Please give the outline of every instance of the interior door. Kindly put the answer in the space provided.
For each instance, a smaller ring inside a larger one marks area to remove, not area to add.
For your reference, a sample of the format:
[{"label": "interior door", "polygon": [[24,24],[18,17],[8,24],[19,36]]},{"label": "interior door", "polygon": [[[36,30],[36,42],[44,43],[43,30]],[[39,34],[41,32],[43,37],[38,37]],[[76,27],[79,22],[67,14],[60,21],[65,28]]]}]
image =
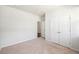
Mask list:
[{"label": "interior door", "polygon": [[[52,41],[62,45],[65,46],[69,46],[70,42],[70,22],[69,17],[70,19],[69,14],[68,10],[69,12],[69,10],[65,8],[60,8],[56,10],[55,9],[54,13],[51,13],[50,16],[51,18],[52,17],[50,22],[51,24],[51,25],[50,29],[51,27],[50,31],[51,35],[51,39]],[[51,16],[51,15],[52,15],[53,16]]]},{"label": "interior door", "polygon": [[65,8],[61,8],[63,9],[59,11],[60,14],[58,18],[59,18],[60,22],[59,20],[59,34],[60,36],[59,35],[60,42],[59,42],[61,45],[69,47],[70,43],[70,18],[69,14],[68,9]]},{"label": "interior door", "polygon": [[59,41],[59,37],[58,30],[59,26],[58,23],[59,23],[57,19],[58,19],[56,15],[56,11],[55,13],[48,13],[46,14],[45,27],[45,36],[46,40],[47,40],[58,43]]},{"label": "interior door", "polygon": [[[48,36],[50,37],[51,41],[55,42],[64,46],[69,46],[70,42],[70,22],[69,17],[70,19],[69,14],[69,12],[66,8],[62,7],[60,8],[58,8],[53,11],[55,12],[48,13],[47,16],[46,20],[48,20],[47,23],[49,23],[48,29],[49,31],[49,35]],[[47,31],[47,33],[48,33],[48,32]]]},{"label": "interior door", "polygon": [[50,29],[50,33],[51,37],[50,35],[52,41],[56,43],[59,43],[59,24],[58,15],[56,11],[53,15],[52,13],[50,17],[52,17],[50,23],[51,24],[50,27],[51,25]]}]

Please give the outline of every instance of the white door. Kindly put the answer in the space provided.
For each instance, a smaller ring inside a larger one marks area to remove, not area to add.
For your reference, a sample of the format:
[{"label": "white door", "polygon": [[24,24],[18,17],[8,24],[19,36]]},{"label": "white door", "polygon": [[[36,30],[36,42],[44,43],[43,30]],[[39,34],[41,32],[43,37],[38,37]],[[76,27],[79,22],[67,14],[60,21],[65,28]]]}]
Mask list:
[{"label": "white door", "polygon": [[51,40],[56,43],[59,43],[59,31],[60,33],[59,28],[59,22],[58,17],[59,16],[55,15],[53,16],[52,17],[50,22],[51,26],[50,24],[51,28],[50,26],[50,32]]},{"label": "white door", "polygon": [[60,39],[60,43],[61,45],[69,47],[70,43],[70,17],[69,13],[67,9],[63,9],[61,12],[60,10],[61,14],[59,17],[60,21],[58,22],[60,23],[59,26],[60,28],[59,29],[60,33],[58,34],[60,34],[59,39]]},{"label": "white door", "polygon": [[45,36],[46,40],[47,40],[58,43],[59,42],[59,38],[58,29],[59,26],[57,22],[58,22],[56,15],[56,14],[51,13],[47,13],[46,15],[45,26]]},{"label": "white door", "polygon": [[[54,12],[48,13],[47,12],[47,16],[46,19],[47,23],[49,23],[49,27],[48,25],[47,29],[48,33],[47,31],[48,37],[50,37],[50,40],[57,43],[62,45],[65,46],[69,46],[70,42],[70,22],[69,17],[70,19],[69,15],[69,11],[65,8],[61,7],[62,8],[58,8],[53,11]],[[47,20],[48,20],[49,21],[47,21]]]},{"label": "white door", "polygon": [[52,42],[59,43],[60,39],[59,41],[59,35],[60,37],[59,32],[60,32],[59,29],[59,21],[60,21],[58,17],[59,17],[59,15],[58,10],[53,11],[55,12],[48,13],[48,20],[50,20],[50,29],[49,27],[50,31],[50,38]]},{"label": "white door", "polygon": [[70,22],[69,18],[70,18],[68,10],[65,8],[61,8],[54,12],[54,15],[52,15],[51,24],[51,39],[55,42],[64,46],[67,46],[68,47],[70,43]]}]

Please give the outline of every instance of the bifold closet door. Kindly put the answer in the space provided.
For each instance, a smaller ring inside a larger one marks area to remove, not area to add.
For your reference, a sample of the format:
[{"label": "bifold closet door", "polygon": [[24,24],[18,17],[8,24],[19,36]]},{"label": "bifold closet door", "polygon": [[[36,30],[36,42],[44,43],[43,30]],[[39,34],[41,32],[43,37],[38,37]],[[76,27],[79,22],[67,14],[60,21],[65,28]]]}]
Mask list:
[{"label": "bifold closet door", "polygon": [[51,23],[50,32],[51,40],[56,43],[59,43],[60,39],[59,41],[60,32],[59,34],[60,30],[59,32],[59,23],[58,16],[56,15],[52,15],[54,16],[50,16],[52,17],[50,23]]},{"label": "bifold closet door", "polygon": [[46,14],[45,27],[45,32],[46,40],[47,40],[57,43],[59,42],[59,38],[58,29],[59,25],[58,27],[58,18],[56,17],[56,13],[50,12],[52,13],[48,13]]},{"label": "bifold closet door", "polygon": [[[70,18],[69,14],[69,10],[67,8],[61,7],[59,8],[57,8],[51,12],[47,13],[46,18],[46,30],[47,34],[46,32],[47,37],[49,37],[51,41],[62,45],[65,46],[67,46],[68,47],[70,43],[70,19],[68,18]],[[48,38],[48,40],[49,40],[49,39]]]},{"label": "bifold closet door", "polygon": [[75,50],[79,51],[79,7],[75,7],[77,8],[74,8],[70,11],[72,11],[71,14],[71,48]]},{"label": "bifold closet door", "polygon": [[69,10],[66,8],[61,8],[57,9],[56,11],[53,11],[55,12],[50,15],[52,15],[51,18],[52,16],[50,23],[51,23],[51,27],[49,28],[51,28],[50,32],[51,30],[51,37],[52,41],[62,45],[65,46],[69,47],[70,41],[70,21]]}]

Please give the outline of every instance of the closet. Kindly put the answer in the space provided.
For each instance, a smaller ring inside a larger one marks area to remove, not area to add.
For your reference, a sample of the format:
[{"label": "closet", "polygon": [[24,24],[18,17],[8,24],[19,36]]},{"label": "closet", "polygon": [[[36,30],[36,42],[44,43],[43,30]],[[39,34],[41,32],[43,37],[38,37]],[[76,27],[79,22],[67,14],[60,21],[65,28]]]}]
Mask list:
[{"label": "closet", "polygon": [[78,47],[79,43],[79,8],[78,7],[74,8],[76,7],[59,7],[54,9],[50,12],[47,12],[46,15],[46,20],[45,24],[47,25],[45,29],[47,30],[45,30],[46,32],[46,38],[47,36],[46,40],[49,40],[53,42],[57,43],[66,47],[68,47],[75,50],[79,51],[79,45]]}]

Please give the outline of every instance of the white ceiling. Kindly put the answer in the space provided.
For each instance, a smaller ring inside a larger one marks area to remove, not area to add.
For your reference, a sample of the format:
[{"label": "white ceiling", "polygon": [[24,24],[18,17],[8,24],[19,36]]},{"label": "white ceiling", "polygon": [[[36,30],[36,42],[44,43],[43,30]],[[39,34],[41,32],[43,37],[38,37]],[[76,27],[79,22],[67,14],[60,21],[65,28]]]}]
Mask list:
[{"label": "white ceiling", "polygon": [[69,5],[71,6],[67,5],[68,6],[59,5],[55,6],[57,5],[53,6],[55,5],[10,5],[8,6],[12,7],[25,11],[30,12],[37,15],[41,16],[45,14],[43,13],[49,12],[47,11],[52,11],[54,9],[62,6],[63,7],[69,8],[72,7],[79,7],[79,6],[75,5]]},{"label": "white ceiling", "polygon": [[8,5],[11,7],[17,8],[22,10],[25,11],[30,12],[37,15],[41,16],[46,12],[50,10],[54,10],[52,9],[57,7],[58,6],[46,5]]}]

